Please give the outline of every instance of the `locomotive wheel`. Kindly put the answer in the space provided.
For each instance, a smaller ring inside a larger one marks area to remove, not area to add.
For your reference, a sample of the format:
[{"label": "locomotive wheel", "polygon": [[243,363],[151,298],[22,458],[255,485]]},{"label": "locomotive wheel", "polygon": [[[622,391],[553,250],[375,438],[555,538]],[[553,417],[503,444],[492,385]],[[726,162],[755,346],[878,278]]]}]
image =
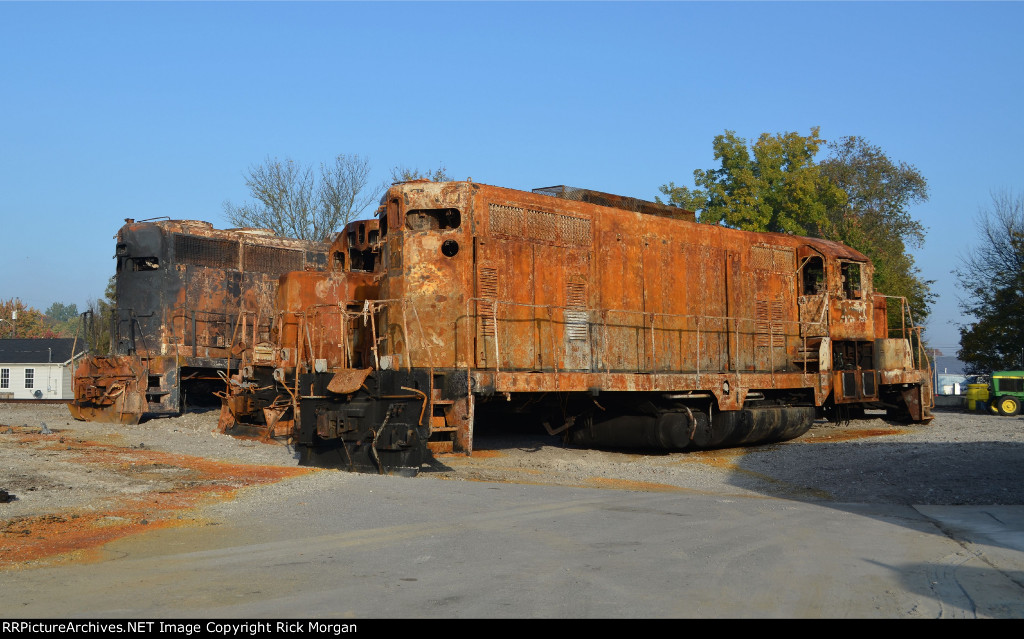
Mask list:
[{"label": "locomotive wheel", "polygon": [[1005,396],[1000,398],[997,403],[998,409],[1000,414],[1006,416],[1012,416],[1017,415],[1020,411],[1020,401],[1016,398],[1012,396]]}]

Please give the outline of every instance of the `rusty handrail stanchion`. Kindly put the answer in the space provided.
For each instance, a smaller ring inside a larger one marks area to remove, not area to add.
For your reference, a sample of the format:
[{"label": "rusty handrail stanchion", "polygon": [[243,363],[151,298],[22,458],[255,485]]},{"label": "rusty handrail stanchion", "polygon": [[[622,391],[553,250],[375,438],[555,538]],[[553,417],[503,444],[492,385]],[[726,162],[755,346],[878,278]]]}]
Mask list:
[{"label": "rusty handrail stanchion", "polygon": [[610,365],[607,350],[609,341],[608,332],[608,315],[611,311],[607,309],[603,309],[601,313],[603,324],[602,349],[603,351],[602,356],[602,360],[605,366],[606,374],[610,376]]},{"label": "rusty handrail stanchion", "polygon": [[371,329],[372,350],[374,355],[375,369],[380,370],[380,363],[378,351],[378,343],[375,320],[376,310],[376,304],[370,304],[369,313],[369,318]]},{"label": "rusty handrail stanchion", "polygon": [[342,358],[341,363],[344,368],[351,368],[351,359],[349,351],[350,349],[348,333],[349,321],[350,323],[349,314],[346,308],[342,306],[342,302],[338,303],[340,309],[339,320],[339,331],[342,337]]},{"label": "rusty handrail stanchion", "polygon": [[558,375],[558,367],[559,355],[555,339],[555,326],[552,312],[553,308],[552,305],[547,305],[546,308],[548,319],[548,330],[551,343],[551,350],[552,368],[555,375],[554,380],[555,389],[560,389],[560,381]]},{"label": "rusty handrail stanchion", "polygon": [[492,323],[494,334],[494,348],[495,358],[494,367],[496,376],[500,371],[499,332],[497,318],[497,312],[498,302],[496,300],[491,303],[492,319]]},{"label": "rusty handrail stanchion", "polygon": [[696,358],[697,362],[696,379],[697,386],[700,386],[701,372],[701,328],[700,323],[701,317],[699,314],[696,318],[697,351]]},{"label": "rusty handrail stanchion", "polygon": [[403,335],[405,342],[405,347],[406,351],[404,355],[406,362],[406,370],[411,372],[412,348],[409,340],[407,324],[408,304],[408,298],[402,298],[402,325]]},{"label": "rusty handrail stanchion", "polygon": [[652,312],[651,317],[651,371],[657,373],[657,356],[656,333],[656,328],[655,324],[658,314]]}]

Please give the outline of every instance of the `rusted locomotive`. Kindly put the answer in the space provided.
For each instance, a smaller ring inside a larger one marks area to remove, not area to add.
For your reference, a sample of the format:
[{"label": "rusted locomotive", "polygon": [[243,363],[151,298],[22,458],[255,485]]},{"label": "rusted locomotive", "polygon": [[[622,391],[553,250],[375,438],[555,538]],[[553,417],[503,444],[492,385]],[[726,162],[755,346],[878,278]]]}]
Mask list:
[{"label": "rusted locomotive", "polygon": [[474,425],[498,414],[522,413],[578,445],[682,449],[733,446],[791,439],[805,433],[817,417],[847,418],[873,407],[916,422],[928,422],[933,401],[928,366],[904,301],[872,292],[872,263],[862,254],[836,242],[787,235],[748,232],[695,222],[691,211],[587,190],[558,187],[526,192],[475,183],[414,181],[393,185],[384,195],[375,220],[352,223],[334,241],[327,273],[289,273],[281,278],[270,341],[253,340],[231,380],[220,418],[222,429],[257,428],[270,435],[295,437],[313,462],[366,471],[415,473],[431,451],[472,452]]},{"label": "rusted locomotive", "polygon": [[198,400],[207,397],[214,406],[219,400],[212,394],[224,388],[224,376],[248,341],[268,337],[270,314],[280,275],[289,271],[326,270],[328,245],[279,237],[263,229],[216,230],[208,222],[177,220],[136,222],[129,218],[116,235],[116,307],[111,333],[113,341],[112,356],[87,356],[74,375],[74,400],[68,404],[74,418],[106,422],[138,423],[143,415],[175,415],[181,412],[186,395]]}]

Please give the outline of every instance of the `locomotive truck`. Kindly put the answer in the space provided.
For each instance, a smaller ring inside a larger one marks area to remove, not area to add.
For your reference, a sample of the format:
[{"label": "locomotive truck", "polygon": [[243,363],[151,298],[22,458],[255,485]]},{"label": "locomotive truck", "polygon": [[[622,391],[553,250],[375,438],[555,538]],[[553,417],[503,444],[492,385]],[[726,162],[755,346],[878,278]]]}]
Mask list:
[{"label": "locomotive truck", "polygon": [[697,449],[756,444],[799,437],[820,417],[843,419],[861,416],[867,408],[885,409],[890,417],[928,423],[933,402],[929,365],[905,300],[875,293],[872,284],[873,266],[865,255],[837,242],[783,234],[750,232],[696,222],[692,211],[584,189],[553,187],[528,192],[470,182],[412,181],[393,185],[383,197],[374,219],[351,223],[333,240],[327,272],[291,272],[280,277],[268,340],[248,339],[224,396],[220,427],[227,432],[255,431],[298,441],[308,463],[335,465],[357,471],[414,474],[433,452],[472,453],[475,423],[515,413],[580,446]]}]

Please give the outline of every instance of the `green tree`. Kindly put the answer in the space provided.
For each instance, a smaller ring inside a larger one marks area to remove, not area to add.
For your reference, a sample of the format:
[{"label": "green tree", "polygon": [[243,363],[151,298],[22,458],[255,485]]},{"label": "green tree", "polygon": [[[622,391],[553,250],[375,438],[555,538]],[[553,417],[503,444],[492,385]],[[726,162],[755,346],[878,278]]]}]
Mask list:
[{"label": "green tree", "polygon": [[819,236],[846,244],[868,256],[875,266],[874,287],[877,292],[907,299],[915,323],[924,324],[935,297],[930,288],[934,282],[922,278],[908,247],[921,248],[926,234],[923,225],[911,216],[909,207],[928,201],[927,181],[915,167],[903,162],[895,163],[878,147],[859,137],[850,136],[828,144],[830,155],[818,165],[824,175],[847,195],[842,205],[829,207]]},{"label": "green tree", "polygon": [[992,194],[992,208],[982,211],[976,221],[980,243],[962,257],[960,267],[954,271],[964,295],[960,303],[962,311],[975,320],[960,328],[961,340],[958,358],[965,362],[968,374],[982,374],[995,370],[1024,368],[1024,321],[1024,197],[1004,191]]},{"label": "green tree", "polygon": [[89,353],[96,355],[107,355],[111,353],[113,344],[111,332],[116,310],[116,275],[109,277],[103,299],[88,299],[86,310],[68,321],[74,326],[69,337],[74,337],[84,344]]},{"label": "green tree", "polygon": [[74,337],[79,323],[79,313],[76,304],[65,304],[58,302],[54,302],[45,312],[45,323],[48,328],[54,337]]},{"label": "green tree", "polygon": [[784,232],[843,242],[870,257],[875,265],[875,291],[908,299],[915,322],[924,323],[934,297],[930,290],[931,281],[923,280],[907,247],[920,247],[924,238],[924,227],[910,216],[908,207],[927,200],[927,183],[915,167],[902,163],[894,163],[881,150],[858,137],[847,137],[827,145],[830,155],[818,164],[814,158],[825,144],[816,126],[807,137],[796,133],[762,134],[751,147],[731,130],[714,138],[715,159],[720,161],[720,168],[694,171],[695,188],[679,187],[672,183],[659,187],[670,203],[699,213],[699,220],[747,230]]},{"label": "green tree", "polygon": [[765,133],[749,148],[746,140],[729,130],[713,139],[714,158],[721,163],[720,169],[694,170],[694,181],[697,188],[677,187],[672,183],[660,187],[660,192],[669,197],[669,203],[698,212],[700,221],[754,231],[784,232],[799,235],[818,235],[826,222],[828,209],[841,206],[845,199],[844,192],[828,180],[814,160],[824,141],[819,137],[819,127],[814,127],[808,137],[793,132],[770,135]]},{"label": "green tree", "polygon": [[112,332],[116,313],[116,275],[109,277],[104,293],[103,299],[89,301],[90,319],[86,336],[91,353],[111,353],[113,349],[113,336]]},{"label": "green tree", "polygon": [[0,319],[5,320],[0,323],[0,335],[6,338],[34,338],[53,337],[48,332],[45,322],[45,317],[39,310],[25,305],[20,299],[13,298],[5,301],[0,301]]},{"label": "green tree", "polygon": [[325,241],[351,220],[358,218],[367,207],[379,198],[381,188],[368,188],[370,168],[368,160],[357,155],[338,155],[332,164],[321,163],[318,171],[287,158],[283,161],[268,157],[263,164],[251,166],[245,175],[245,182],[254,201],[237,206],[228,201],[223,204],[227,219],[236,226],[266,228],[281,236],[316,241]]},{"label": "green tree", "polygon": [[77,305],[73,303],[71,304],[65,304],[58,302],[53,302],[49,308],[45,311],[45,315],[51,320],[55,322],[64,322],[70,319],[76,319],[78,315]]}]

